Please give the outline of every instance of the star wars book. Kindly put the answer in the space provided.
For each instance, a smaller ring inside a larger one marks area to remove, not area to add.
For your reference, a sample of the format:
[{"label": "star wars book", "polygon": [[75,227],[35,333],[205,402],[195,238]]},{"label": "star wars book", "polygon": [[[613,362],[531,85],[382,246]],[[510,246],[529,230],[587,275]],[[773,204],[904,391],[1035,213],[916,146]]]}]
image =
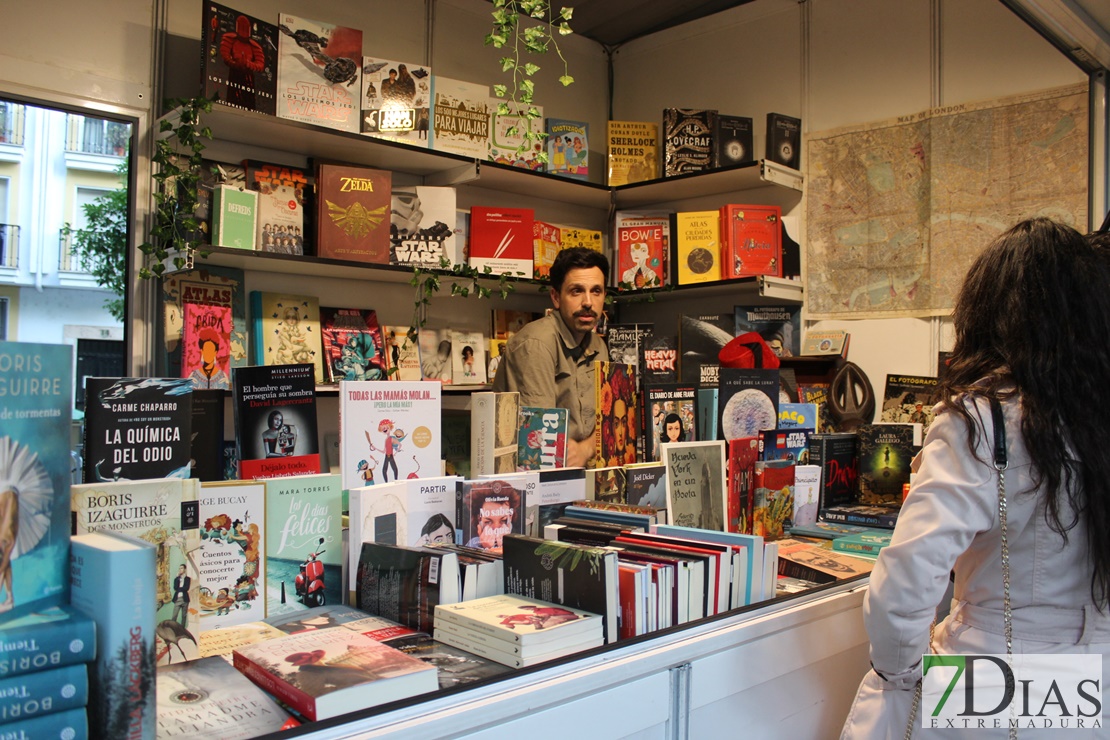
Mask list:
[{"label": "star wars book", "polygon": [[690,384],[680,384],[669,383],[647,385],[645,391],[645,424],[646,444],[645,451],[650,461],[660,461],[661,444],[667,442],[694,441],[698,439],[696,423],[696,404],[697,388]]},{"label": "star wars book", "polygon": [[278,27],[278,44],[277,113],[278,117],[356,133],[360,130],[360,104],[363,34],[361,30],[315,21],[280,12]]},{"label": "star wars book", "polygon": [[471,210],[471,223],[468,265],[482,272],[488,267],[494,275],[505,273],[529,276],[533,274],[533,232],[534,210],[529,208],[508,208],[473,206]]},{"label": "star wars book", "polygon": [[173,477],[190,478],[192,397],[193,385],[188,379],[172,378],[85,378],[86,400],[84,436],[84,480],[88,482]]},{"label": "star wars book", "polygon": [[265,616],[266,581],[262,558],[265,551],[265,483],[251,481],[222,481],[201,484],[199,492],[200,542],[198,553],[198,573],[201,589],[198,605],[201,627],[204,631],[258,620]]},{"label": "star wars book", "polygon": [[239,472],[243,479],[258,479],[320,473],[321,459],[317,434],[316,399],[312,364],[302,364],[257,366],[234,369],[232,376],[235,435],[239,454]]},{"label": "star wars book", "polygon": [[637,462],[636,441],[639,431],[636,372],[635,366],[612,362],[596,362],[595,367],[596,399],[596,414],[594,434],[595,446],[595,463],[600,467],[618,466]]},{"label": "star wars book", "polygon": [[258,193],[257,247],[259,251],[291,255],[305,254],[305,210],[311,188],[308,173],[303,168],[269,163],[248,159],[243,162],[248,188]]},{"label": "star wars book", "polygon": [[361,133],[383,139],[421,147],[429,146],[430,115],[432,100],[432,77],[430,68],[423,65],[363,56],[362,62]]},{"label": "star wars book", "polygon": [[748,163],[754,161],[753,130],[753,120],[748,117],[717,114],[714,132],[714,167],[728,167]]},{"label": "star wars book", "polygon": [[664,108],[663,113],[662,135],[664,152],[663,165],[663,176],[665,177],[707,170],[714,166],[715,154],[714,132],[716,128],[717,110],[695,109]]},{"label": "star wars book", "polygon": [[779,373],[778,369],[721,368],[718,398],[718,436],[726,440],[748,437],[758,437],[760,431],[776,429],[777,425],[779,398]]},{"label": "star wars book", "polygon": [[433,112],[431,146],[434,150],[484,160],[487,155],[492,110],[489,86],[448,78],[436,75],[433,84]]},{"label": "star wars book", "polygon": [[[184,351],[183,336],[186,312],[205,315],[205,307],[230,307],[230,324],[208,327],[194,324],[193,328],[199,342],[199,332],[205,328],[212,328],[219,331],[221,343],[215,357],[227,356],[227,368],[247,365],[247,318],[243,271],[237,268],[206,266],[194,270],[167,275],[162,278],[162,306],[161,339],[166,353],[158,360],[165,366],[164,373],[169,376],[188,377],[181,369]],[[192,356],[194,363],[201,353],[201,347],[193,342]],[[206,386],[210,378],[206,376],[204,380]],[[198,307],[190,310],[190,303]]]},{"label": "star wars book", "polygon": [[671,227],[669,214],[657,211],[621,211],[616,214],[614,234],[615,269],[611,279],[614,285],[622,291],[631,291],[668,285],[668,276],[670,252]]},{"label": "star wars book", "polygon": [[204,97],[232,107],[274,115],[276,111],[278,32],[275,25],[217,3],[207,2],[203,6],[203,61]]},{"label": "star wars book", "polygon": [[726,450],[724,441],[666,442],[661,446],[661,457],[667,468],[667,506],[669,521],[677,526],[687,526],[718,531],[726,531],[727,504]]},{"label": "star wars book", "polygon": [[415,186],[407,188],[394,188],[391,198],[390,264],[397,265],[441,269],[464,263],[460,250],[460,241],[454,230],[456,214],[456,190],[452,187]]},{"label": "star wars book", "polygon": [[885,505],[900,506],[902,499],[903,485],[909,482],[910,465],[916,450],[914,443],[914,429],[912,424],[864,424],[857,429],[859,466],[859,503],[866,505]]},{"label": "star wars book", "polygon": [[545,142],[548,160],[545,169],[546,173],[581,180],[589,180],[589,122],[548,117],[545,122],[545,131],[547,135]]},{"label": "star wars book", "polygon": [[695,384],[701,388],[710,388],[718,386],[720,370],[719,354],[721,349],[735,337],[735,316],[731,313],[723,314],[679,315],[678,324],[677,348],[679,368],[679,382]]},{"label": "star wars book", "polygon": [[326,382],[322,350],[319,300],[313,296],[273,292],[251,291],[250,300],[253,331],[252,341],[254,365],[282,365],[305,363],[312,365],[314,381],[318,383]]},{"label": "star wars book", "polygon": [[911,424],[916,423],[922,424],[922,435],[926,434],[935,416],[934,407],[940,400],[937,378],[931,377],[895,374],[887,374],[883,402],[879,421]]},{"label": "star wars book", "polygon": [[781,113],[769,112],[767,116],[766,131],[766,159],[796,170],[800,169],[801,129],[801,120]]},{"label": "star wars book", "polygon": [[[545,150],[545,143],[543,137],[543,107],[539,105],[526,106],[495,97],[490,101],[491,113],[490,134],[487,159],[497,163],[534,171],[543,171],[544,163],[541,157]],[[531,132],[536,138],[529,140],[524,137],[525,132]],[[502,113],[502,105],[506,106]]]},{"label": "star wars book", "polygon": [[722,264],[722,273],[725,280],[761,275],[783,277],[783,260],[781,210],[780,206],[728,204],[721,207],[719,211]]},{"label": "star wars book", "polygon": [[675,247],[673,261],[678,285],[686,285],[716,281],[722,279],[721,254],[719,224],[719,215],[717,211],[676,212],[672,229]]},{"label": "star wars book", "polygon": [[619,121],[610,120],[607,126],[607,185],[613,187],[659,178],[659,132],[657,124],[649,122]]},{"label": "star wars book", "polygon": [[3,420],[0,435],[0,509],[4,523],[4,557],[10,567],[0,602],[0,614],[5,621],[65,603],[68,585],[68,524],[70,481],[70,426],[73,406],[72,353],[71,346],[0,341],[0,416]]},{"label": "star wars book", "polygon": [[337,383],[343,380],[384,380],[388,369],[386,352],[381,328],[378,323],[376,312],[371,309],[321,307],[319,311],[321,345],[327,383]]},{"label": "star wars book", "polygon": [[317,256],[323,258],[377,264],[389,264],[390,246],[391,187],[392,177],[390,172],[361,166],[321,163],[317,170],[316,220],[317,228]]}]

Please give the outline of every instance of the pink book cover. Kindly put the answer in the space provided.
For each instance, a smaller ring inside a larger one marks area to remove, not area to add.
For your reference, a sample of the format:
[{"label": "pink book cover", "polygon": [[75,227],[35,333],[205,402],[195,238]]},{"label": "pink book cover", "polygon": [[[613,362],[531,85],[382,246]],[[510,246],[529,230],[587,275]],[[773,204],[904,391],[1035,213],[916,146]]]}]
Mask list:
[{"label": "pink book cover", "polygon": [[190,379],[195,389],[230,389],[230,346],[232,323],[231,305],[214,303],[187,303],[183,305],[182,377]]}]

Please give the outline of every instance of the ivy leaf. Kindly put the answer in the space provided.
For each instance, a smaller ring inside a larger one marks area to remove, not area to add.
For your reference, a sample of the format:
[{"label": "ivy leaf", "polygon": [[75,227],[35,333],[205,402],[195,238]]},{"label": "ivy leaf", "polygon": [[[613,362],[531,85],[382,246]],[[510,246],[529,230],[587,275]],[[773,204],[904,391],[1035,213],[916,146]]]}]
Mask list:
[{"label": "ivy leaf", "polygon": [[568,86],[574,82],[574,78],[569,75],[563,75],[558,78],[558,80],[564,87]]},{"label": "ivy leaf", "polygon": [[558,15],[563,21],[567,21],[571,20],[573,13],[573,7],[561,7]]},{"label": "ivy leaf", "polygon": [[503,84],[497,84],[493,86],[493,89],[496,97],[505,97],[507,93],[507,86]]},{"label": "ivy leaf", "polygon": [[526,63],[522,69],[526,75],[531,76],[541,69],[538,65],[531,63]]}]

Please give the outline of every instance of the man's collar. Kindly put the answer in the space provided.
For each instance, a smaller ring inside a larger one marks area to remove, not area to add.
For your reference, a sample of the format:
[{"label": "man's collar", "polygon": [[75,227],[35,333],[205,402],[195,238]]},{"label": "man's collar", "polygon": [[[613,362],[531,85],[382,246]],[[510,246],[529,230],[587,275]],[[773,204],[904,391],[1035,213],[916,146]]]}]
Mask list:
[{"label": "man's collar", "polygon": [[591,349],[594,334],[593,330],[586,332],[581,342],[576,341],[572,331],[565,323],[561,314],[556,311],[552,314],[555,321],[558,334],[565,348],[571,355],[576,357],[580,355],[597,354],[597,349]]}]

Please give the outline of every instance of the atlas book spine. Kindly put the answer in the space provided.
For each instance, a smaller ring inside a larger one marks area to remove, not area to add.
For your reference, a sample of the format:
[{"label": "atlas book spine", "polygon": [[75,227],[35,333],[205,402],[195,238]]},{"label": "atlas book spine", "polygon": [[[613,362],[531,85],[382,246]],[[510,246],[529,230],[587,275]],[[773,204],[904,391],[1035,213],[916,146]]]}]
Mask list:
[{"label": "atlas book spine", "polygon": [[710,169],[714,166],[715,144],[714,138],[717,116],[717,110],[700,109],[664,108],[663,113],[662,135],[664,152],[663,163],[663,176],[667,177]]},{"label": "atlas book spine", "polygon": [[277,26],[220,4],[208,2],[204,4],[202,72],[205,98],[233,107],[275,116],[276,110],[277,56]]},{"label": "atlas book spine", "polygon": [[0,680],[0,735],[4,724],[24,721],[33,717],[85,706],[88,701],[88,668],[83,664],[76,664]]}]

